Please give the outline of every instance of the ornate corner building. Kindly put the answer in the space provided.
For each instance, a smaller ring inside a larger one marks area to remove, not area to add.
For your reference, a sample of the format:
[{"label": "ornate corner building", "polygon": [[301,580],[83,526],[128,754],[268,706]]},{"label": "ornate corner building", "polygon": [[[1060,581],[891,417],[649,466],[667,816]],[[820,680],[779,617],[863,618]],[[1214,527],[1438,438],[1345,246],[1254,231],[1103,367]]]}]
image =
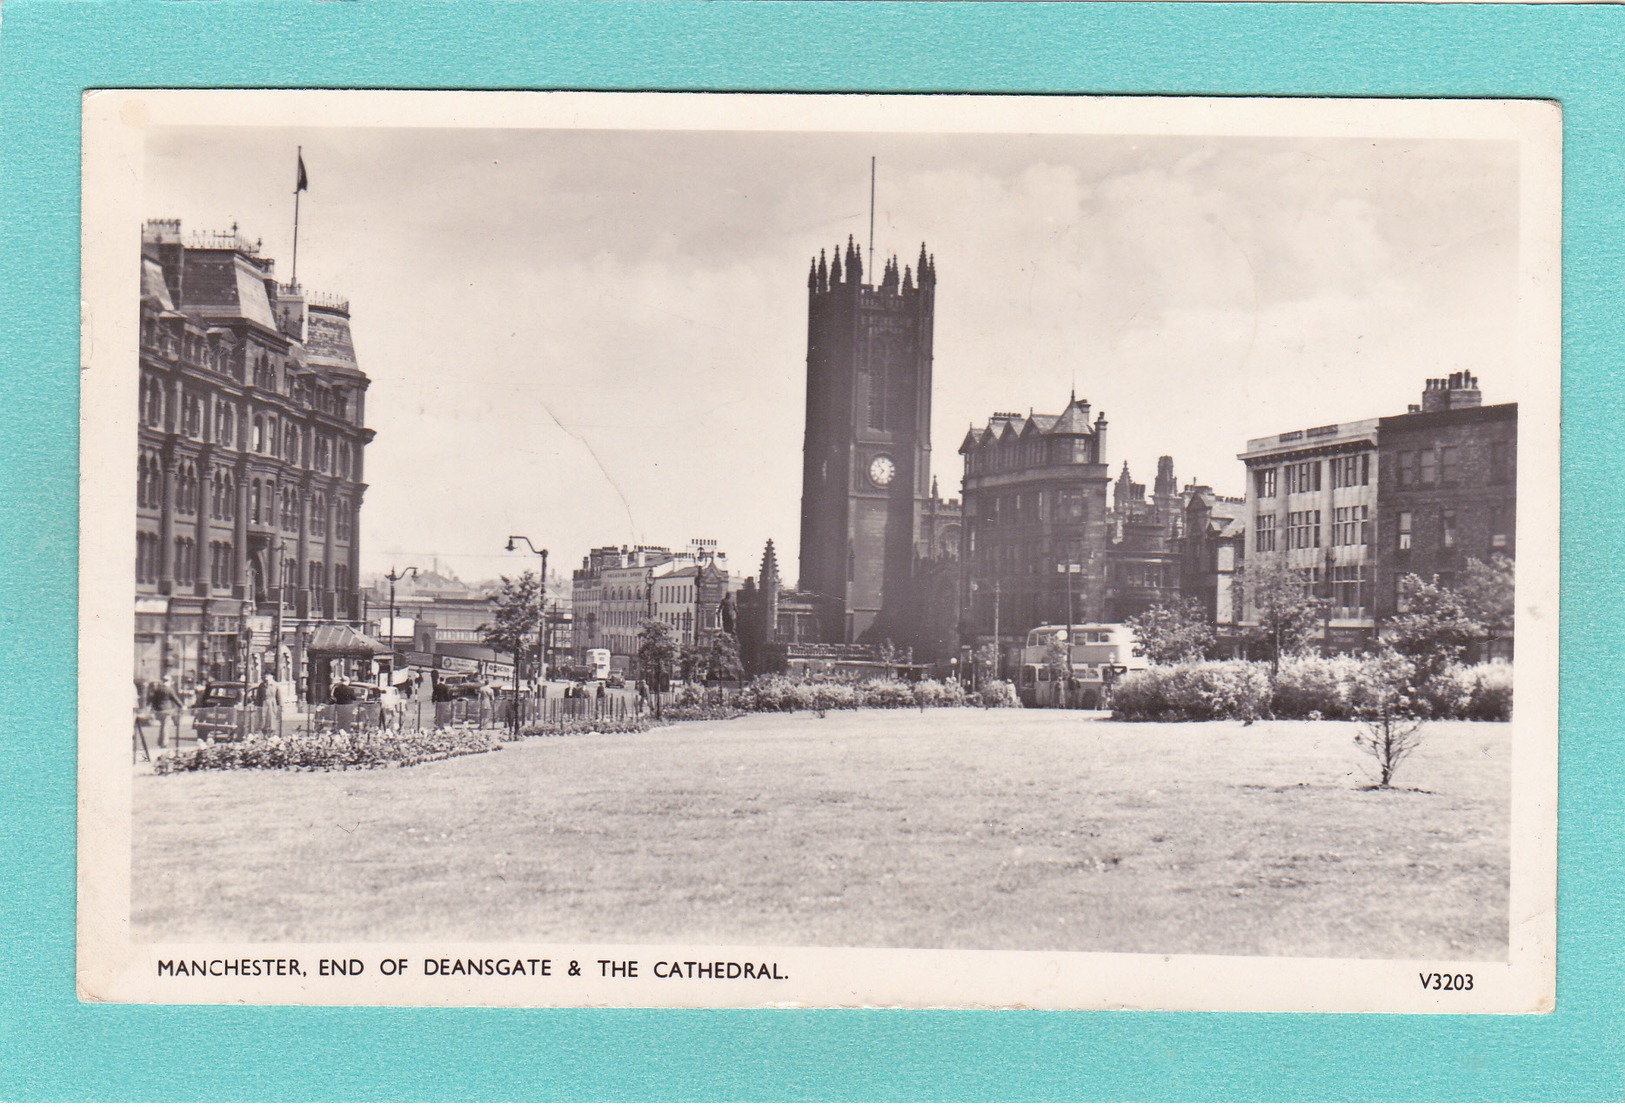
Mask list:
[{"label": "ornate corner building", "polygon": [[365,426],[365,397],[370,382],[356,361],[347,302],[276,281],[273,261],[237,231],[183,235],[179,220],[152,220],[142,233],[135,590],[135,676],[144,682],[162,677],[253,680],[267,670],[283,681],[299,677],[309,645],[322,627],[359,626],[363,616],[357,576],[365,449],[375,433]]}]

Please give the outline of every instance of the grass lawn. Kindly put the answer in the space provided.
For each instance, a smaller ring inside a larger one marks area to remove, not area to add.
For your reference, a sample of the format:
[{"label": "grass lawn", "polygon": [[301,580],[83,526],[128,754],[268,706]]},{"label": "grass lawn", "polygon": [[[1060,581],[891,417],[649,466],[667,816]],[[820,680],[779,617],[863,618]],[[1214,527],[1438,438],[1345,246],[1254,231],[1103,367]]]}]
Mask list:
[{"label": "grass lawn", "polygon": [[1503,958],[1507,947],[1510,763],[1509,724],[1435,722],[1395,783],[1418,791],[1365,791],[1370,763],[1353,745],[1351,722],[1132,724],[1061,711],[938,709],[757,716],[628,735],[528,739],[498,752],[407,768],[332,773],[216,772],[135,778],[133,930],[148,939],[340,940],[531,939],[1370,957]]}]

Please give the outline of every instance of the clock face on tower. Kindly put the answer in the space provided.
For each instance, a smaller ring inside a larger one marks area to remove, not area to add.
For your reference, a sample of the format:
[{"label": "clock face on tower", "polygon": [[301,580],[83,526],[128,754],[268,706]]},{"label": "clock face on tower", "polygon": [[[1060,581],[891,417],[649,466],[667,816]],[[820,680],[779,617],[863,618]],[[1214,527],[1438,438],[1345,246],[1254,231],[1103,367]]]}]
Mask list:
[{"label": "clock face on tower", "polygon": [[888,487],[896,475],[896,465],[892,458],[882,454],[874,457],[869,465],[868,472],[869,477],[873,484],[882,488]]}]

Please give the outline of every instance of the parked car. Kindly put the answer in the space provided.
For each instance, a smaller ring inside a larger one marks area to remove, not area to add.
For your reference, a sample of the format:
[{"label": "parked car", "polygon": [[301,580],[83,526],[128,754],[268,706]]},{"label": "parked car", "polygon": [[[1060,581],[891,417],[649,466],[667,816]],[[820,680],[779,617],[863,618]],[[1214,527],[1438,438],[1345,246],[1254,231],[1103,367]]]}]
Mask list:
[{"label": "parked car", "polygon": [[235,739],[239,733],[240,713],[237,709],[246,706],[249,700],[249,690],[243,682],[231,681],[210,681],[192,710],[196,736],[201,743]]},{"label": "parked car", "polygon": [[605,681],[606,687],[611,688],[620,689],[626,686],[625,676],[619,672],[611,672]]}]

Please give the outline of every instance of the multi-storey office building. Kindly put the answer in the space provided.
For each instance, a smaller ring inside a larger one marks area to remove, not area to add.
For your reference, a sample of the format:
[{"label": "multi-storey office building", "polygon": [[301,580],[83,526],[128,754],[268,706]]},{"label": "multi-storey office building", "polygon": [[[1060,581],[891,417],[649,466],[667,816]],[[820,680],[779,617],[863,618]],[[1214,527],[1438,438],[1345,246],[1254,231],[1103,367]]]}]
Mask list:
[{"label": "multi-storey office building", "polygon": [[[1484,405],[1476,376],[1463,372],[1427,382],[1420,405],[1412,405],[1409,413],[1380,419],[1381,478],[1379,520],[1381,575],[1376,581],[1376,614],[1383,619],[1405,611],[1403,579],[1411,573],[1452,588],[1472,559],[1488,562],[1497,555],[1516,556],[1517,404]],[[1494,652],[1510,653],[1509,637],[1498,644]]]},{"label": "multi-storey office building", "polygon": [[356,362],[347,301],[278,282],[259,245],[233,231],[183,236],[179,220],[153,220],[145,228],[142,240],[135,587],[135,678],[256,679],[266,670],[289,682],[306,675],[306,653],[318,640],[325,649],[342,650],[350,632],[318,629],[358,624],[362,616],[357,580],[364,449],[375,433],[364,425],[368,379]]},{"label": "multi-storey office building", "polygon": [[[1331,649],[1357,648],[1369,641],[1373,627],[1378,481],[1378,419],[1323,425],[1250,440],[1240,456],[1247,468],[1247,559],[1279,559],[1302,572],[1328,602],[1319,637]],[[1256,609],[1248,602],[1246,621],[1255,621]]]}]

